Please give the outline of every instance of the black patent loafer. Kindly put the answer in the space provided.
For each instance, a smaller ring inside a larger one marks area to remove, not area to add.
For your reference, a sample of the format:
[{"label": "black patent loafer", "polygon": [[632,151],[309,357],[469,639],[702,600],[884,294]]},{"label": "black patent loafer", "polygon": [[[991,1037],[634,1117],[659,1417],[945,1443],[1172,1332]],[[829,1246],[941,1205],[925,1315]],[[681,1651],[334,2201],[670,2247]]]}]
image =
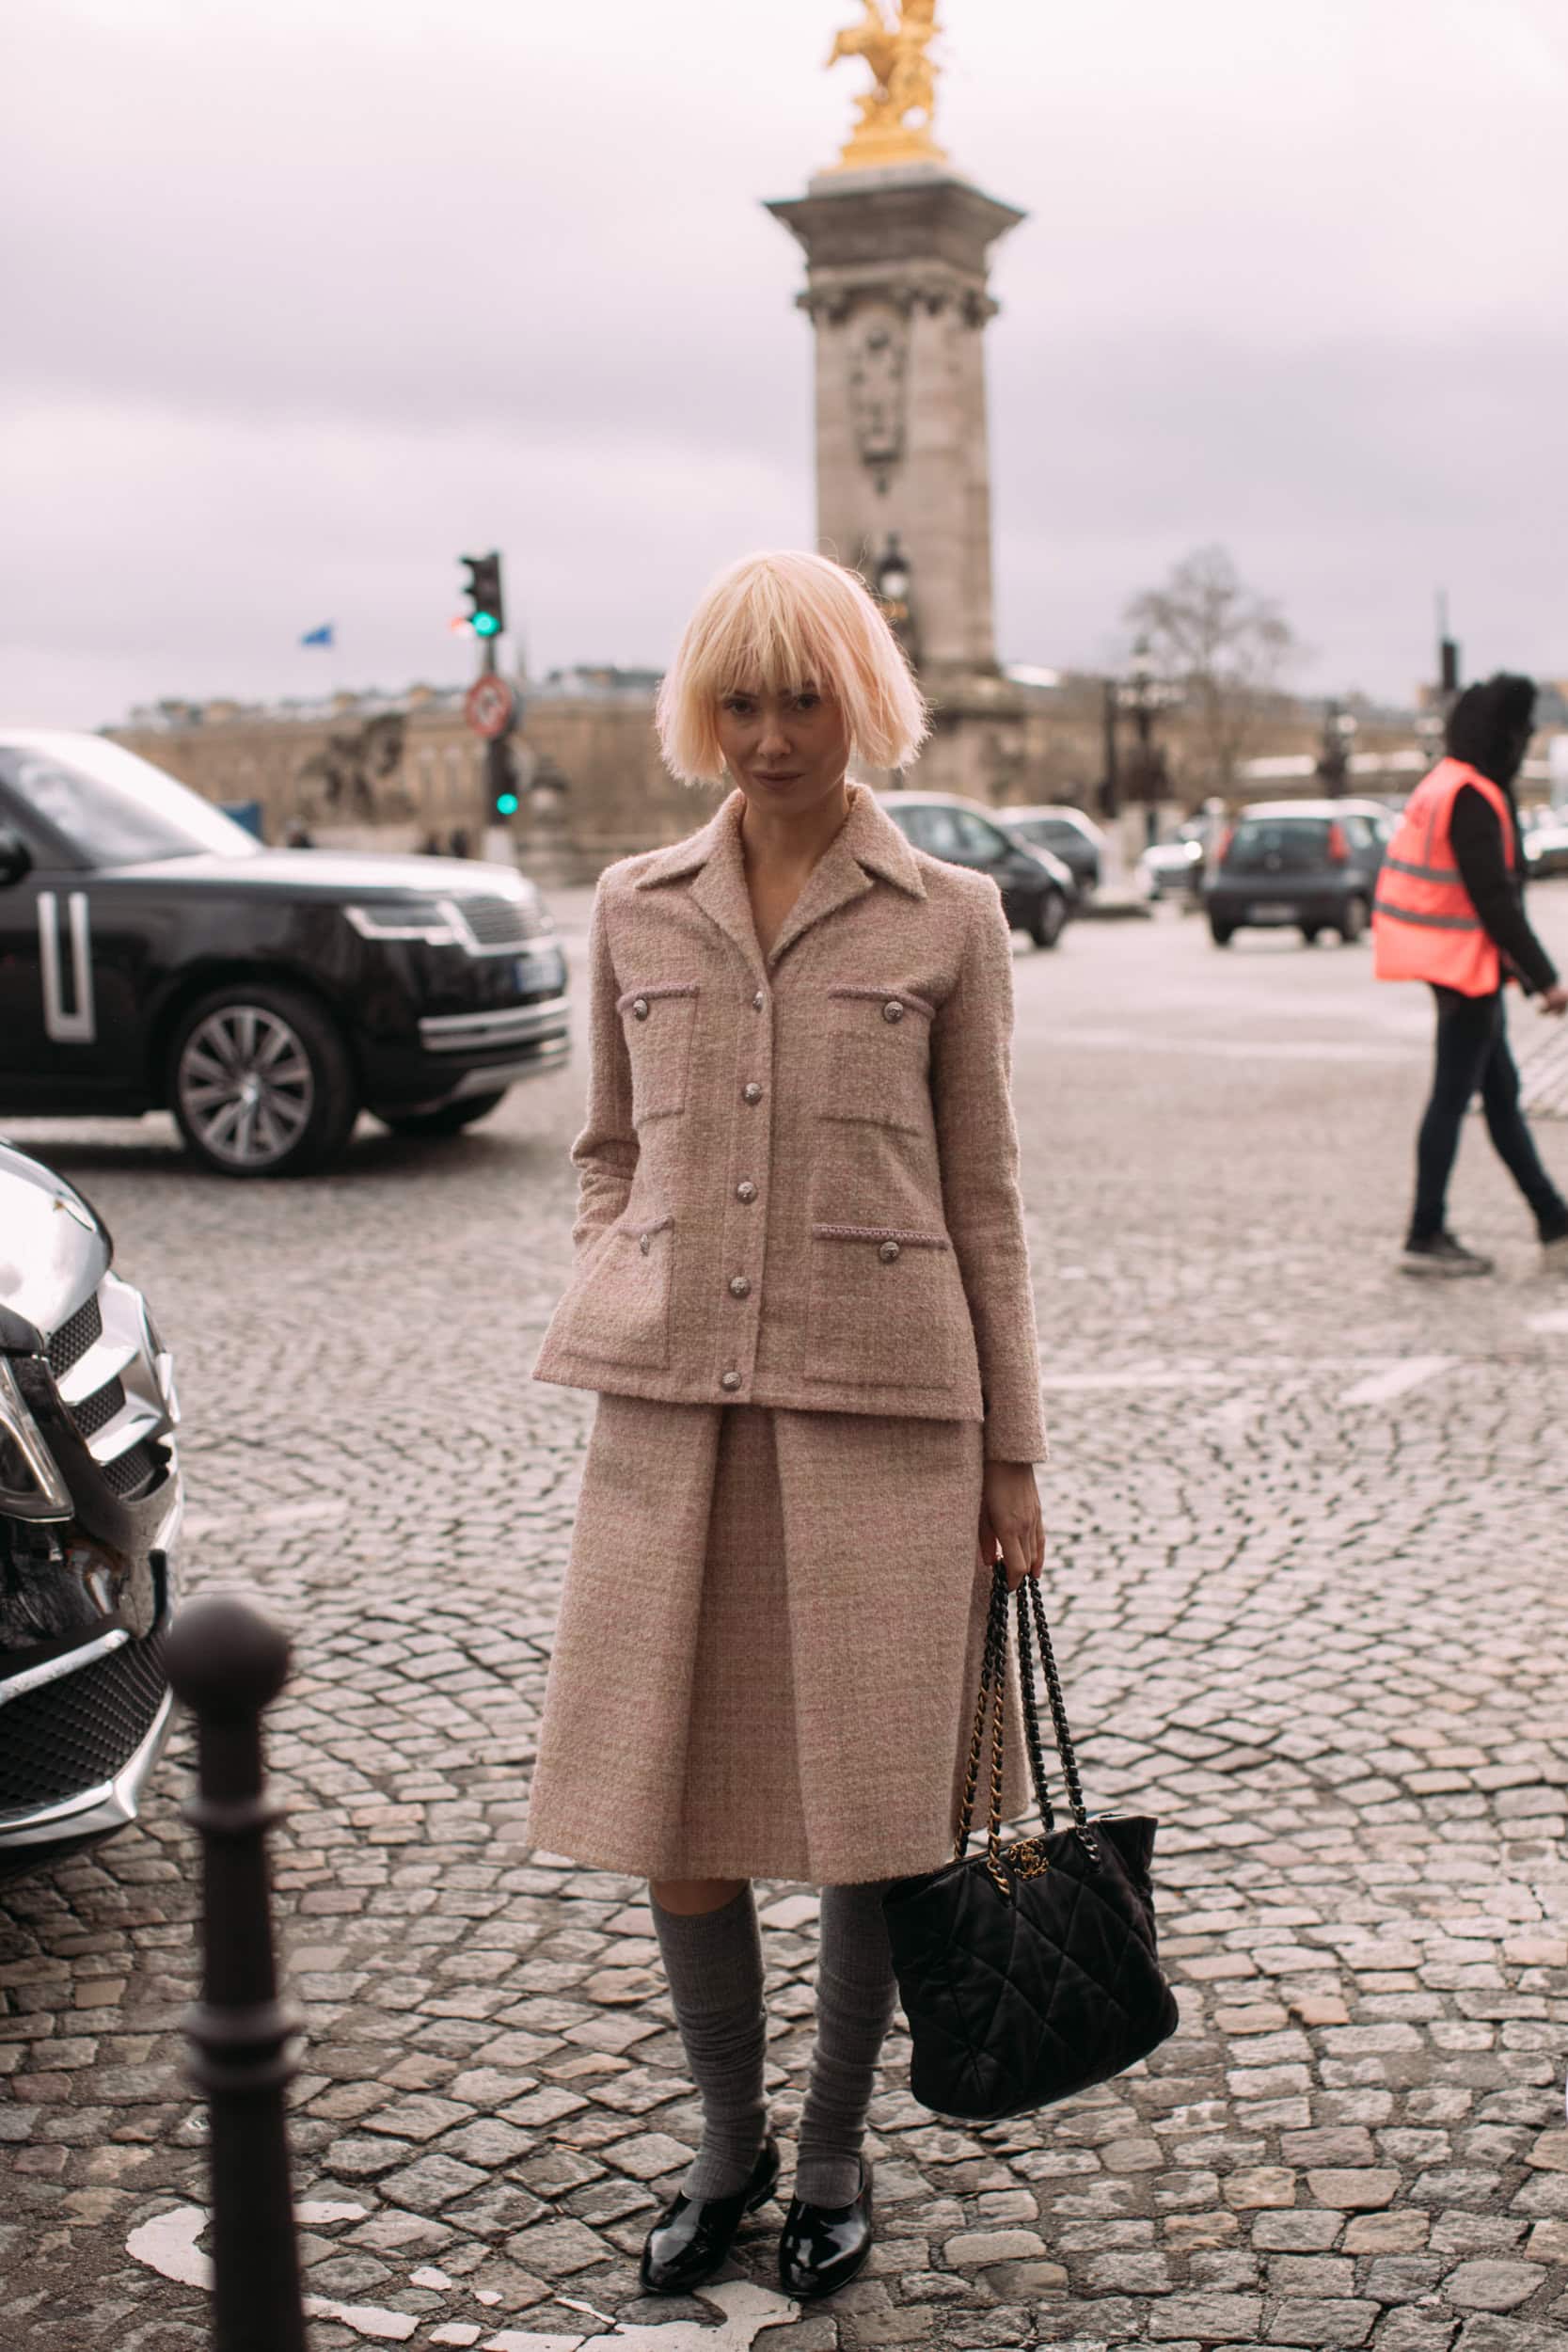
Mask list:
[{"label": "black patent loafer", "polygon": [[786,2296],[801,2301],[821,2297],[846,2285],[864,2267],[872,2244],[872,2164],[862,2156],[860,2191],[848,2204],[832,2207],[816,2205],[792,2197],[780,2240],[779,2265],[781,2287]]},{"label": "black patent loafer", "polygon": [[750,2180],[744,2189],[722,2198],[694,2199],[678,2192],[652,2227],[642,2251],[640,2278],[645,2292],[678,2296],[707,2280],[724,2263],[742,2218],[775,2194],[780,2169],[780,2150],[772,2133],[768,2134]]}]

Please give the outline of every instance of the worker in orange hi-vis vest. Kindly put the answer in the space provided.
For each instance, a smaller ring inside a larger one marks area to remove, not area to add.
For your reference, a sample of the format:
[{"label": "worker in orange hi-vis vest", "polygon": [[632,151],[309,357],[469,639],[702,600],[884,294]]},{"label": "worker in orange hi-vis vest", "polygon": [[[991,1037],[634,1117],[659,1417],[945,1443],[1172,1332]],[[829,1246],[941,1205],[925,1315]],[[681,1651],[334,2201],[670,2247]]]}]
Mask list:
[{"label": "worker in orange hi-vis vest", "polygon": [[1479,1090],[1491,1140],[1535,1216],[1546,1270],[1568,1275],[1568,1204],[1544,1167],[1520,1105],[1518,1076],[1507,1037],[1503,990],[1510,979],[1539,998],[1542,1010],[1560,1016],[1568,1008],[1568,992],[1525,915],[1515,785],[1533,730],[1536,689],[1528,678],[1500,673],[1459,695],[1446,726],[1447,755],[1423,780],[1409,800],[1380,872],[1373,914],[1375,967],[1379,978],[1423,980],[1432,986],[1437,1009],[1434,1080],[1418,1136],[1416,1196],[1401,1265],[1413,1275],[1474,1276],[1491,1272],[1492,1261],[1464,1247],[1446,1228],[1446,1200],[1465,1113]]}]

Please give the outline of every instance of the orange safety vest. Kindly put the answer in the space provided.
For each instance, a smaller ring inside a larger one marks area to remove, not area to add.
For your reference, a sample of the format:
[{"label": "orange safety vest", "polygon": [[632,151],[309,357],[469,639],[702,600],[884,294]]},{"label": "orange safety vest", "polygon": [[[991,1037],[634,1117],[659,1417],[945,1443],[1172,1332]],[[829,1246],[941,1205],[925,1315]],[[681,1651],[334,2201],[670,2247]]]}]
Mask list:
[{"label": "orange safety vest", "polygon": [[1374,970],[1379,979],[1428,981],[1473,997],[1496,993],[1502,981],[1501,961],[1497,948],[1478,917],[1454,860],[1450,836],[1451,815],[1457,792],[1467,785],[1481,791],[1499,816],[1510,867],[1518,867],[1514,828],[1507,799],[1500,787],[1466,762],[1444,757],[1412,793],[1382,865],[1373,904]]}]

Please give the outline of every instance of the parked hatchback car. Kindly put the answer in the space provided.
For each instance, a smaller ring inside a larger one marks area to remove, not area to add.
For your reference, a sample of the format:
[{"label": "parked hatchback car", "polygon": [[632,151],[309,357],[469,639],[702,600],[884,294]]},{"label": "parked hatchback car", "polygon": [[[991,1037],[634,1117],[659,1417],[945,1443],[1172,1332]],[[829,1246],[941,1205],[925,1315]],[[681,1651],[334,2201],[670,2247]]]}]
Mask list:
[{"label": "parked hatchback car", "polygon": [[1088,898],[1101,886],[1105,843],[1103,832],[1085,812],[1066,805],[1044,804],[1037,806],[1007,806],[1002,813],[1008,832],[1031,847],[1047,850],[1066,865],[1072,875],[1081,898]]},{"label": "parked hatchback car", "polygon": [[263,848],[252,834],[151,764],[101,737],[52,732],[0,732],[0,1115],[128,1115],[170,1108],[193,1153],[228,1176],[293,1175],[326,1167],[345,1143],[361,1106],[404,1133],[451,1136],[495,1108],[516,1081],[559,1063],[568,1052],[565,961],[537,889],[508,866],[467,861]]},{"label": "parked hatchback car", "polygon": [[1212,934],[1217,946],[1227,946],[1240,928],[1294,926],[1310,945],[1325,928],[1337,930],[1344,944],[1353,944],[1366,933],[1390,820],[1376,804],[1327,800],[1259,803],[1249,806],[1222,838],[1205,874],[1204,896]]},{"label": "parked hatchback car", "polygon": [[174,1598],[172,1554],[182,1506],[175,1437],[178,1406],[171,1361],[142,1295],[112,1270],[113,1243],[100,1217],[74,1188],[36,1160],[0,1142],[0,1875],[102,1837],[134,1820],[166,1734],[172,1707],[161,1653]]},{"label": "parked hatchback car", "polygon": [[1152,901],[1182,897],[1191,905],[1193,894],[1201,888],[1206,855],[1218,829],[1213,816],[1200,815],[1182,820],[1167,839],[1148,845],[1139,856],[1138,868],[1148,898]]},{"label": "parked hatchback car", "polygon": [[882,806],[914,846],[942,860],[990,874],[998,884],[1010,925],[1027,931],[1039,948],[1053,948],[1075,905],[1078,891],[1070,870],[1050,851],[1035,848],[1012,834],[1009,825],[983,805],[957,796],[897,790],[883,797]]}]

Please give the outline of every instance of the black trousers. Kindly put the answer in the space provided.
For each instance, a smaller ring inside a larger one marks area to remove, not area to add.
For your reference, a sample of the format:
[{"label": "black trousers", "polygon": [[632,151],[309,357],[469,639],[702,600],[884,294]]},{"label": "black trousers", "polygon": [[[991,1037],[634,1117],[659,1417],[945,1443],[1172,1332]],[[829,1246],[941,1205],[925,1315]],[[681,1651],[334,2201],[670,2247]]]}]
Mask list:
[{"label": "black trousers", "polygon": [[1503,992],[1477,997],[1434,985],[1437,1012],[1435,1058],[1433,1089],[1418,1136],[1416,1198],[1409,1232],[1411,1242],[1432,1239],[1444,1230],[1447,1192],[1465,1112],[1479,1089],[1491,1141],[1534,1214],[1544,1241],[1568,1234],[1568,1206],[1542,1164],[1520,1105],[1518,1074],[1508,1041]]}]

